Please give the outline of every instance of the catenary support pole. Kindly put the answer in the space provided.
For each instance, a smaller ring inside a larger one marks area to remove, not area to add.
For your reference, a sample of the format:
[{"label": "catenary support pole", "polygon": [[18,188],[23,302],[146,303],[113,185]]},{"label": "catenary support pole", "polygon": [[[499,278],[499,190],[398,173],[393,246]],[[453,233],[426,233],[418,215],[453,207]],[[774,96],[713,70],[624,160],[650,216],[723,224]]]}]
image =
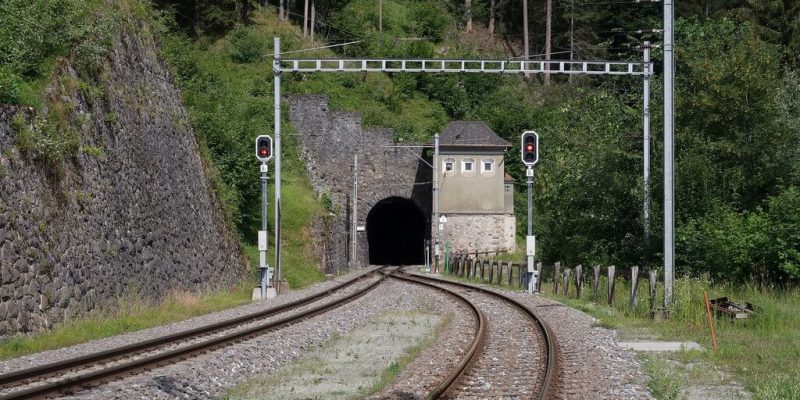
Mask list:
[{"label": "catenary support pole", "polygon": [[276,283],[280,281],[281,277],[281,173],[281,106],[280,102],[281,80],[280,57],[280,37],[274,37],[274,58],[273,62],[274,76],[274,128],[275,184],[275,216],[274,220],[275,228],[275,274],[274,279]]},{"label": "catenary support pole", "polygon": [[352,210],[351,233],[351,260],[352,266],[356,264],[358,259],[357,254],[357,240],[358,202],[358,155],[354,155],[353,174],[353,189]]},{"label": "catenary support pole", "polygon": [[[528,0],[523,0],[523,35],[524,33],[523,43],[524,47],[523,52],[524,58],[524,62],[529,62],[529,41],[528,18]],[[529,78],[530,74],[525,74],[526,81]]]},{"label": "catenary support pole", "polygon": [[433,170],[433,180],[432,178],[434,202],[433,206],[434,210],[433,220],[434,244],[435,250],[434,255],[435,259],[434,266],[434,272],[438,273],[439,263],[439,241],[441,232],[439,229],[440,223],[439,218],[439,139],[439,134],[435,134],[434,139]]},{"label": "catenary support pole", "polygon": [[651,74],[650,59],[650,41],[645,41],[643,45],[644,59],[643,92],[643,195],[643,267],[647,269],[647,263],[649,258],[650,236],[650,136],[650,78]]},{"label": "catenary support pole", "polygon": [[673,39],[673,27],[674,7],[673,0],[664,0],[663,6],[664,30],[664,249],[665,291],[664,304],[667,312],[673,301],[674,269],[674,98],[674,70]]}]

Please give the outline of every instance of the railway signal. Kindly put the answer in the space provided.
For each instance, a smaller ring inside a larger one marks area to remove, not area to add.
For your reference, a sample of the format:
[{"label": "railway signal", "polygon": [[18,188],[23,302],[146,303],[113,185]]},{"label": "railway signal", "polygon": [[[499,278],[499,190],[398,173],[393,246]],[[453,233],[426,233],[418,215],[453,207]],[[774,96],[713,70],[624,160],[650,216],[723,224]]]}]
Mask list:
[{"label": "railway signal", "polygon": [[273,143],[272,138],[268,135],[261,135],[256,138],[256,158],[260,161],[265,163],[271,159],[273,155]]},{"label": "railway signal", "polygon": [[536,164],[539,156],[538,151],[539,146],[538,143],[538,134],[533,131],[525,131],[522,135],[522,140],[521,138],[522,146],[521,150],[522,161],[525,165],[530,167]]},{"label": "railway signal", "polygon": [[267,236],[268,182],[268,161],[273,157],[273,144],[272,137],[268,135],[261,135],[256,138],[255,147],[256,157],[261,163],[260,167],[262,191],[262,226],[258,233],[258,239],[260,279],[260,288],[259,295],[253,298],[266,299],[275,297],[276,293],[275,285],[273,285],[273,269],[268,265],[267,260],[268,243]]},{"label": "railway signal", "polygon": [[534,269],[535,247],[536,239],[533,234],[532,219],[533,206],[532,201],[532,191],[534,172],[533,167],[538,161],[539,156],[538,152],[539,148],[538,134],[533,131],[524,131],[521,137],[521,155],[522,161],[526,166],[528,206],[527,211],[527,230],[526,245],[527,267],[527,292],[532,293],[537,292],[538,271]]}]

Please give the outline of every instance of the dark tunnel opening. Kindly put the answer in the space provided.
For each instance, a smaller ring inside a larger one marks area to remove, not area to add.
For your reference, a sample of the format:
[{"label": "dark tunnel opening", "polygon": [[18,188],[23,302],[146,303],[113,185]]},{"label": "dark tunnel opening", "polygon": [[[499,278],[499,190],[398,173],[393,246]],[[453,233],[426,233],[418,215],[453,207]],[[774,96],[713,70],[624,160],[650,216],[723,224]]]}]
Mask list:
[{"label": "dark tunnel opening", "polygon": [[426,218],[421,209],[411,200],[400,197],[390,197],[379,202],[371,209],[367,217],[366,226],[369,251],[369,263],[379,265],[419,265],[424,263],[424,247]]}]

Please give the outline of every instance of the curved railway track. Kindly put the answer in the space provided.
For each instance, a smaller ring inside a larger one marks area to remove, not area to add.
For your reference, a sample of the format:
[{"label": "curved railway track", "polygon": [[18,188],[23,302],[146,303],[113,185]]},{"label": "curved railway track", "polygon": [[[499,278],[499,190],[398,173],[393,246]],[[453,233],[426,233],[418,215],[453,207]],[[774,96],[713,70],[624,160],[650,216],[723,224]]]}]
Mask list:
[{"label": "curved railway track", "polygon": [[[469,380],[484,374],[499,373],[493,369],[498,362],[505,361],[499,359],[501,353],[495,351],[501,336],[507,333],[508,321],[492,321],[490,316],[488,323],[480,308],[471,297],[469,293],[479,293],[493,298],[522,314],[538,332],[534,332],[532,336],[543,348],[545,362],[541,366],[529,365],[537,368],[538,375],[530,391],[523,390],[508,397],[528,397],[542,400],[552,398],[555,391],[556,364],[557,356],[554,338],[546,324],[534,313],[529,308],[512,298],[485,288],[422,275],[401,273],[393,275],[392,278],[413,282],[447,292],[463,300],[480,316],[475,338],[468,353],[458,366],[428,397],[429,399],[459,397],[486,397],[488,393],[468,392],[475,383]],[[504,364],[500,369],[508,369],[502,372],[525,374],[524,368],[517,368]],[[524,377],[515,384],[530,386],[531,376]],[[524,349],[509,349],[518,357]],[[448,286],[454,286],[464,293],[449,289]],[[486,348],[490,341],[494,349]],[[519,321],[510,321],[516,325]],[[537,335],[541,340],[536,340]]]},{"label": "curved railway track", "polygon": [[[544,367],[538,367],[539,377],[535,380],[534,387],[526,389],[521,397],[548,399],[552,393],[556,355],[552,336],[544,323],[528,308],[508,296],[483,288],[451,281],[382,268],[344,282],[308,297],[255,313],[109,350],[6,373],[0,376],[0,400],[38,398],[72,392],[76,388],[84,389],[102,382],[182,360],[290,325],[340,306],[361,297],[389,278],[424,286],[443,292],[465,304],[475,319],[474,337],[463,357],[451,372],[432,388],[427,398],[431,399],[470,396],[469,390],[475,376],[485,373],[486,359],[498,360],[496,351],[489,347],[496,344],[498,322],[486,317],[482,307],[486,306],[486,300],[476,301],[474,294],[488,295],[525,316],[540,332],[545,360]],[[335,300],[316,305],[314,303],[372,276],[374,272],[380,272],[380,278]],[[285,313],[289,315],[272,321],[260,323],[260,319],[277,317]],[[296,312],[289,312],[305,306],[312,306]],[[524,384],[531,386],[531,379],[524,379]],[[510,370],[520,369],[515,366],[503,366]]]},{"label": "curved railway track", "polygon": [[[281,328],[327,311],[357,299],[376,287],[395,271],[383,273],[379,280],[331,302],[327,302],[267,323],[252,323],[261,319],[274,317],[313,303],[372,276],[378,270],[364,274],[313,295],[269,309],[216,323],[147,340],[121,347],[20,370],[13,371],[0,375],[0,400],[39,398],[64,392],[76,387],[86,387],[101,381],[132,374],[138,371],[177,361]],[[235,327],[248,323],[252,325],[239,329]],[[207,336],[213,336],[206,340],[197,340]],[[158,350],[162,348],[169,348],[163,351]],[[183,346],[188,341],[194,341]]]}]

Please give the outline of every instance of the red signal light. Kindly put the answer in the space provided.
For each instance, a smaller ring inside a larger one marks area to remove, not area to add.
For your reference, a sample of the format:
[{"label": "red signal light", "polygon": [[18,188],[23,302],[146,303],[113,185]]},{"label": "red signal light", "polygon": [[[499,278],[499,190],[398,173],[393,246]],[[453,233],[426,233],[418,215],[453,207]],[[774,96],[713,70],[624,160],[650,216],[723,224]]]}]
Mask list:
[{"label": "red signal light", "polygon": [[256,138],[255,154],[258,160],[262,162],[268,162],[272,157],[272,138],[267,135],[261,135]]},{"label": "red signal light", "polygon": [[523,164],[530,167],[537,163],[538,159],[538,135],[533,131],[524,131],[521,140],[521,157]]}]

